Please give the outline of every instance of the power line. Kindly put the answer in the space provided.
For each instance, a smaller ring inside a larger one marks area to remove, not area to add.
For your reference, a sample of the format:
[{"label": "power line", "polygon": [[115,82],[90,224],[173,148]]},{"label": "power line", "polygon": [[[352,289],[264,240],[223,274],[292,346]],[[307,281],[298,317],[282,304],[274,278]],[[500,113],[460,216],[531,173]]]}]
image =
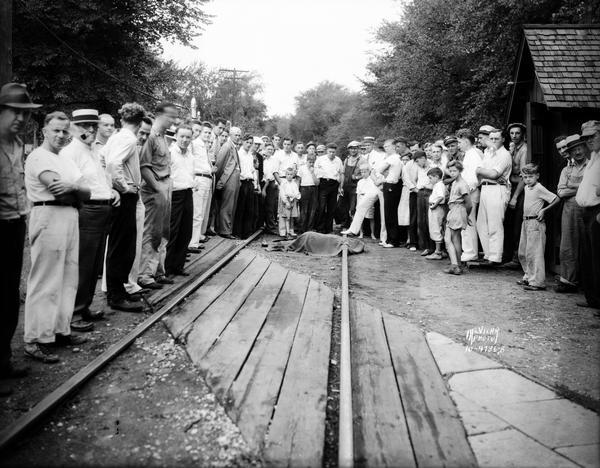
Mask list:
[{"label": "power line", "polygon": [[[88,65],[114,80],[123,86],[135,92],[160,102],[162,99],[138,88],[122,80],[116,76],[100,67],[100,66],[90,60],[71,46],[65,41],[57,35],[34,13],[29,10],[24,0],[20,0],[21,4],[36,21],[56,40],[64,46],[74,55]],[[173,104],[178,107],[189,111],[188,107],[173,103]]]},{"label": "power line", "polygon": [[231,75],[225,78],[232,80],[232,102],[231,121],[233,125],[236,113],[236,95],[237,93],[236,84],[238,77],[238,73],[249,73],[249,70],[241,70],[235,68],[231,69],[219,69],[219,73],[226,73]]}]

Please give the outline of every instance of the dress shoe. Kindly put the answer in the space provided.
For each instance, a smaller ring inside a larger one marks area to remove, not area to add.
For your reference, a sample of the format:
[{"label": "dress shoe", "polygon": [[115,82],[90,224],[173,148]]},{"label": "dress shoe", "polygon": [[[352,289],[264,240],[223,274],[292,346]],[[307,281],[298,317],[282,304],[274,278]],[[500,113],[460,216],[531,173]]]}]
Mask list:
[{"label": "dress shoe", "polygon": [[147,283],[138,283],[140,287],[144,288],[142,289],[155,290],[161,289],[164,287],[163,286],[155,281]]},{"label": "dress shoe", "polygon": [[430,255],[435,251],[428,249],[426,249],[422,251],[420,255],[425,257],[426,256]]},{"label": "dress shoe", "polygon": [[163,275],[164,276],[158,276],[160,277],[156,278],[156,282],[160,284],[174,284],[174,280],[169,278],[168,277]]},{"label": "dress shoe", "polygon": [[211,230],[207,230],[205,233],[205,235],[210,236],[215,236],[218,234],[215,231]]},{"label": "dress shoe", "polygon": [[239,239],[239,238],[231,234],[219,234],[220,237],[228,239],[235,240]]},{"label": "dress shoe", "polygon": [[187,252],[191,253],[198,254],[202,252],[202,249],[198,247],[188,247]]},{"label": "dress shoe", "polygon": [[578,287],[574,285],[568,284],[563,282],[559,282],[554,288],[555,293],[575,293],[578,291]]},{"label": "dress shoe", "polygon": [[80,313],[82,320],[89,322],[92,321],[98,321],[103,319],[104,317],[104,313],[102,310],[92,311],[88,309]]},{"label": "dress shoe", "polygon": [[394,245],[386,242],[382,242],[384,243],[381,243],[381,246],[385,248],[394,248]]},{"label": "dress shoe", "polygon": [[95,328],[94,327],[93,323],[91,323],[83,319],[78,319],[80,320],[76,320],[72,321],[70,325],[71,329],[80,332],[87,332],[91,331]]},{"label": "dress shoe", "polygon": [[505,268],[513,270],[521,270],[521,264],[518,262],[514,260],[513,260],[502,264],[503,269],[504,268]]},{"label": "dress shoe", "polygon": [[458,265],[451,265],[450,267],[443,270],[445,273],[455,275],[461,275],[462,273],[462,271]]},{"label": "dress shoe", "polygon": [[24,354],[28,357],[39,361],[45,363],[56,363],[60,361],[58,356],[48,351],[46,345],[35,343],[26,343],[24,346]]},{"label": "dress shoe", "polygon": [[434,252],[431,254],[426,256],[425,258],[428,260],[442,260],[443,258],[442,254],[439,252]]},{"label": "dress shoe", "polygon": [[77,346],[82,344],[88,341],[85,337],[77,335],[69,335],[55,334],[55,340],[54,345],[58,347]]},{"label": "dress shoe", "polygon": [[581,301],[576,303],[577,306],[587,308],[600,309],[600,305],[594,305],[590,304],[586,301]]},{"label": "dress shoe", "polygon": [[527,291],[541,291],[546,290],[546,287],[544,286],[537,286],[529,284],[525,285],[524,285],[523,289]]},{"label": "dress shoe", "polygon": [[524,286],[529,285],[529,284],[528,280],[524,279],[520,279],[522,280],[517,280],[516,283],[518,285]]},{"label": "dress shoe", "polygon": [[114,309],[123,311],[128,312],[139,312],[143,311],[143,304],[140,302],[136,302],[130,301],[126,299],[122,299],[118,301],[113,301],[109,303],[109,306]]},{"label": "dress shoe", "polygon": [[30,368],[26,366],[16,366],[11,363],[10,362],[7,366],[0,371],[0,379],[13,378],[19,378],[27,376],[30,372]]}]

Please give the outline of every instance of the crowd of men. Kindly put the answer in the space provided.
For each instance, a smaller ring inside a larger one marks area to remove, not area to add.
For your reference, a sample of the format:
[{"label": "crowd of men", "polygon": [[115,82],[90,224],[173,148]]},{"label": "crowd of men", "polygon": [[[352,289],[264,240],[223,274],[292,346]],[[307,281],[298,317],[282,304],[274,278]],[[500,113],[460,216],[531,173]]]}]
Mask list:
[{"label": "crowd of men", "polygon": [[93,322],[103,319],[104,311],[91,310],[99,274],[109,308],[129,312],[143,311],[142,293],[174,282],[174,276],[187,274],[183,268],[188,255],[200,253],[206,240],[216,235],[231,239],[246,238],[257,229],[289,239],[309,230],[329,234],[339,227],[344,235],[372,236],[382,248],[405,247],[435,261],[450,257],[449,274],[462,275],[466,262],[522,267],[525,275],[519,282],[527,290],[545,290],[544,242],[545,238],[544,212],[562,200],[561,272],[556,292],[584,291],[586,300],[579,305],[600,309],[600,121],[584,122],[581,134],[557,138],[557,150],[566,163],[554,194],[539,183],[539,168],[529,162],[524,125],[516,122],[503,130],[485,124],[475,133],[465,128],[439,141],[422,144],[400,137],[387,139],[379,146],[372,136],[348,143],[342,160],[335,143],[295,142],[288,138],[249,135],[222,119],[211,122],[180,118],[176,104],[160,103],[151,113],[135,102],[123,104],[117,120],[92,108],[48,113],[43,121],[43,143],[27,155],[19,136],[37,104],[33,103],[24,85],[9,82],[0,89],[0,243],[5,249],[4,266],[0,271],[0,377],[18,377],[28,372],[11,361],[11,341],[16,328],[20,306],[19,287],[27,225],[31,259],[24,313],[24,351],[27,357],[49,364],[60,361],[52,347],[80,345],[87,340],[81,333],[93,329]]}]

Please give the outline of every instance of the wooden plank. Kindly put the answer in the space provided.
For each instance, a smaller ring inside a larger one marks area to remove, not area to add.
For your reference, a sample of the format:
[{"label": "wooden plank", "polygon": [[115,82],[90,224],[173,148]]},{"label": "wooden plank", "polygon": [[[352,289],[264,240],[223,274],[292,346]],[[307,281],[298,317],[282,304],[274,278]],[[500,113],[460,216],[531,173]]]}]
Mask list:
[{"label": "wooden plank", "polygon": [[194,363],[198,364],[214,343],[267,270],[270,263],[265,257],[258,256],[230,286],[194,323],[186,338],[186,351]]},{"label": "wooden plank", "polygon": [[325,424],[331,331],[332,323],[333,291],[319,282],[311,280],[308,289],[302,313],[292,348],[274,415],[270,425],[263,455],[267,465],[274,466],[322,466],[325,434]]},{"label": "wooden plank", "polygon": [[290,271],[275,303],[267,315],[267,319],[245,364],[232,385],[227,397],[226,406],[229,410],[229,414],[241,431],[245,439],[253,450],[257,450],[261,448],[281,385],[300,316],[304,303],[310,277]]},{"label": "wooden plank", "polygon": [[272,263],[249,296],[228,324],[219,338],[198,364],[213,392],[219,400],[223,402],[230,387],[249,354],[268,313],[275,301],[287,276],[287,270],[278,264]]},{"label": "wooden plank", "polygon": [[230,285],[245,269],[252,261],[257,254],[247,250],[241,252],[228,264],[182,304],[179,306],[178,310],[165,317],[163,321],[167,326],[172,334],[176,339],[186,331],[193,323]]},{"label": "wooden plank", "polygon": [[166,285],[161,289],[156,291],[147,297],[148,301],[154,307],[176,291],[180,290],[186,284],[194,277],[201,275],[215,264],[230,251],[233,247],[232,243],[228,242],[223,242],[224,238],[221,242],[216,242],[214,247],[202,254],[198,254],[200,258],[189,268],[186,268],[186,272],[190,273],[190,277],[177,277],[174,284],[170,285]]},{"label": "wooden plank", "polygon": [[405,417],[388,348],[380,311],[358,301],[351,301],[352,368],[354,423],[354,443],[355,463],[360,466],[380,467],[385,466],[398,466],[407,467],[416,466]]},{"label": "wooden plank", "polygon": [[405,409],[405,414],[416,459],[419,466],[450,466],[473,467],[477,465],[459,416],[423,334],[420,330],[399,317],[383,313],[384,324],[402,401]]}]

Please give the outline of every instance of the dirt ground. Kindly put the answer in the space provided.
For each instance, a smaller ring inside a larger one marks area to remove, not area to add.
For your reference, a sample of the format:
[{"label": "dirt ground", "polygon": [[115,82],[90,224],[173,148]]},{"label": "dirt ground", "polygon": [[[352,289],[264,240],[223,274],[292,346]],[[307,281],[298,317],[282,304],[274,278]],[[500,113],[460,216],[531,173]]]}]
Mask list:
[{"label": "dirt ground", "polygon": [[[576,294],[556,294],[551,289],[552,278],[548,278],[548,291],[529,292],[514,283],[522,276],[517,271],[474,268],[462,276],[447,275],[442,270],[448,265],[448,261],[430,261],[405,248],[383,249],[370,239],[365,239],[366,253],[349,256],[349,286],[351,295],[381,309],[403,317],[419,326],[424,331],[434,331],[466,344],[466,335],[469,329],[478,327],[499,328],[500,352],[483,353],[516,371],[554,388],[562,394],[596,411],[600,412],[600,318],[596,317],[593,309],[581,308],[574,304],[583,297]],[[320,258],[296,253],[268,252],[255,241],[250,247],[287,267],[310,275],[339,291],[341,280],[340,272],[341,262],[340,258]]]}]

